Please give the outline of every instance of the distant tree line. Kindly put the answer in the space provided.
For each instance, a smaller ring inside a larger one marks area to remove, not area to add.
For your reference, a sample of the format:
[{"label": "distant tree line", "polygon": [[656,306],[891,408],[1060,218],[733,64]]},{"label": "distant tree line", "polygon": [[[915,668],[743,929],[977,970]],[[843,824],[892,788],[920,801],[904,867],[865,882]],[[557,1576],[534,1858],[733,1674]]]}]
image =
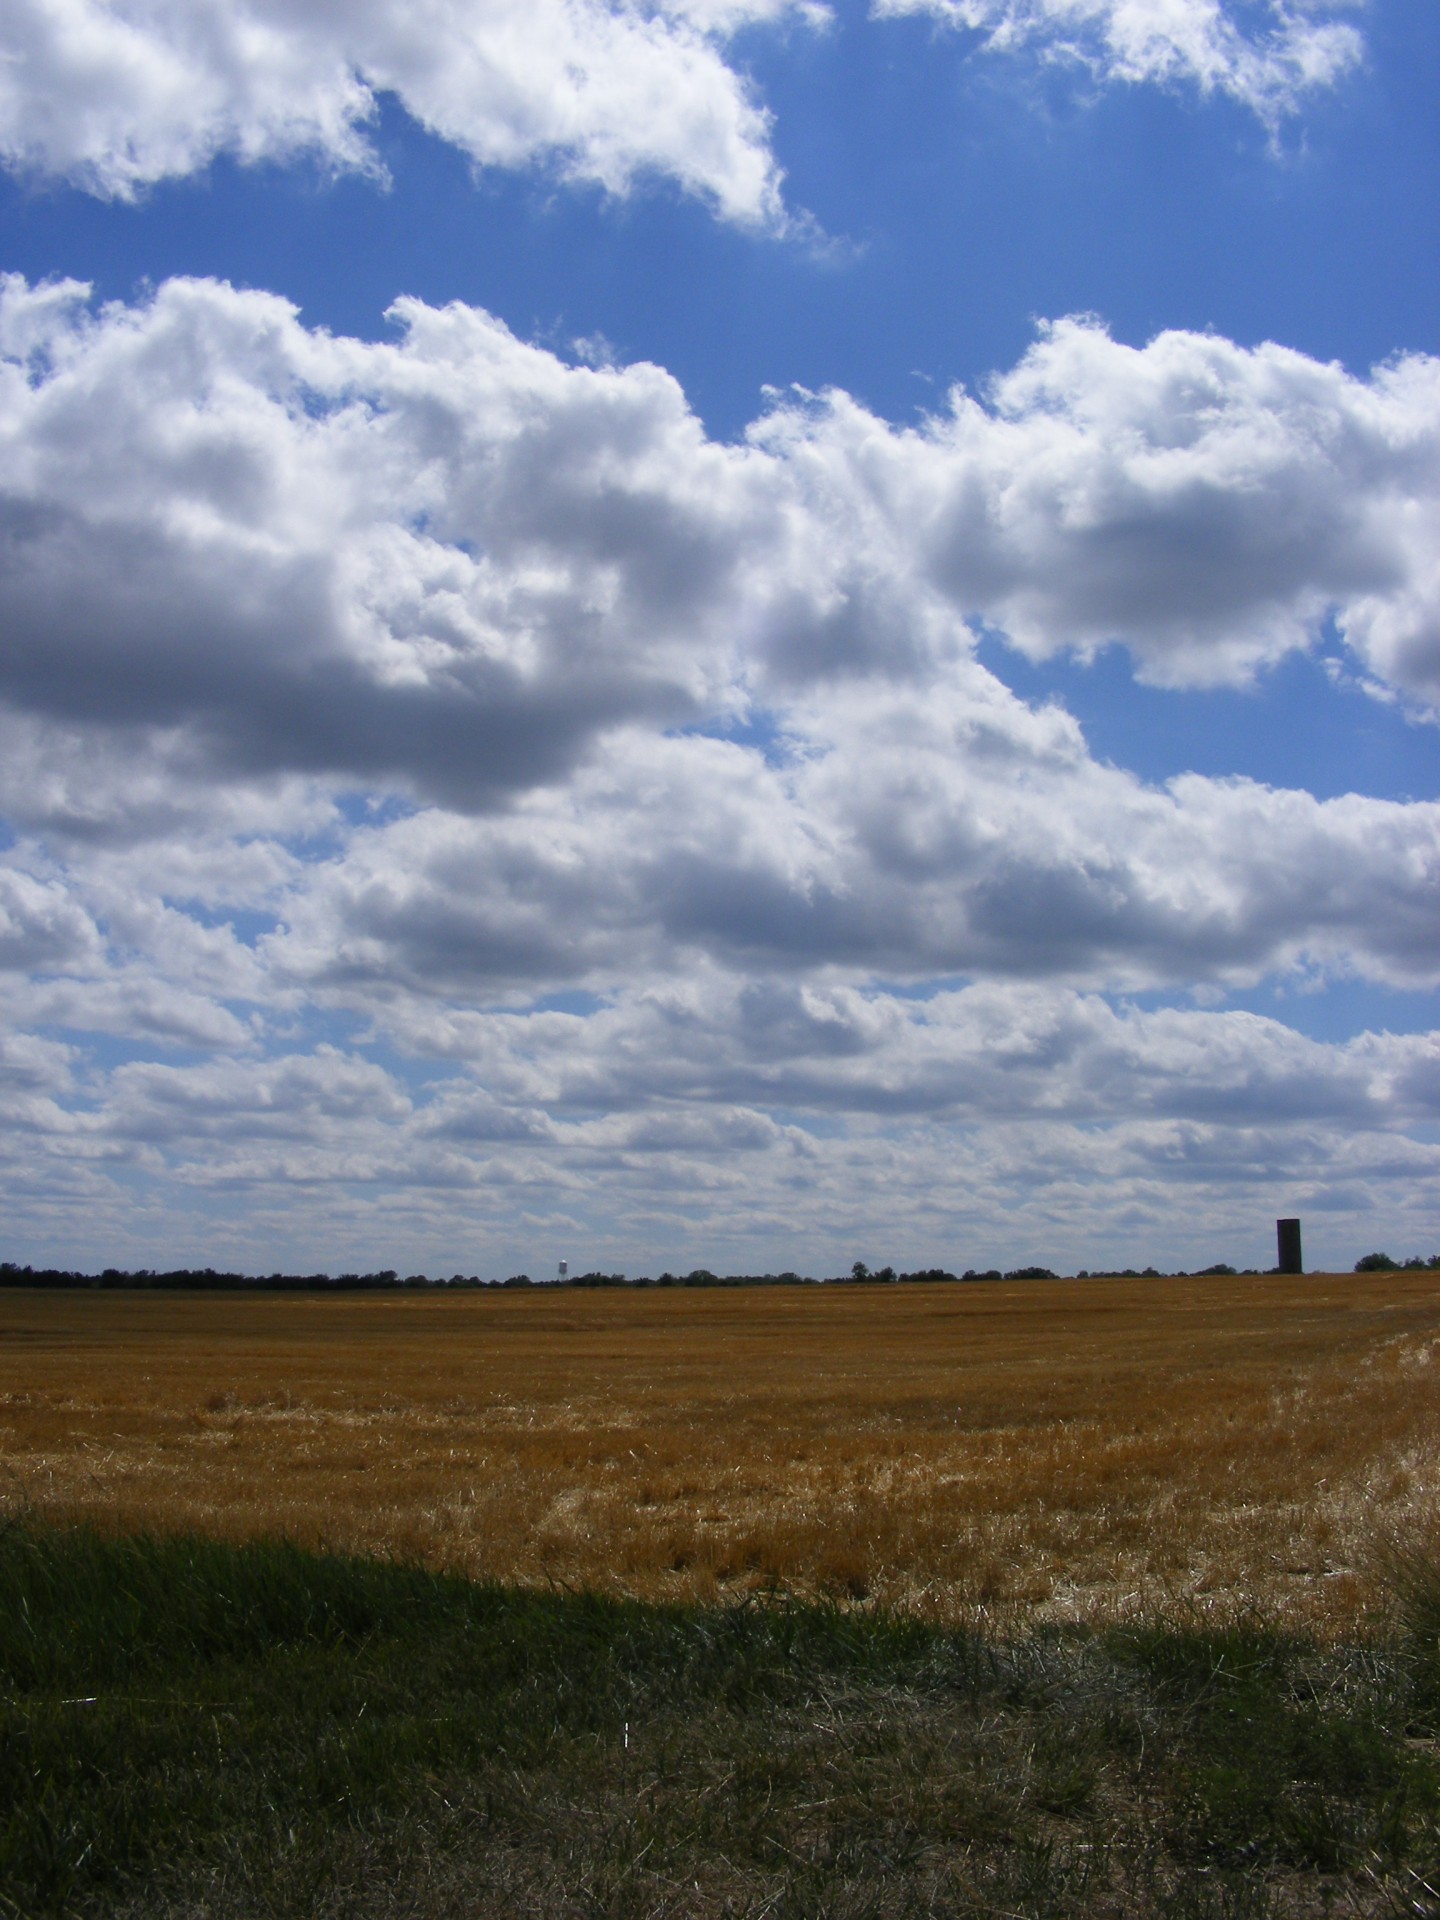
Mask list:
[{"label": "distant tree line", "polygon": [[401,1276],[394,1268],[366,1272],[250,1275],[213,1269],[124,1270],[112,1267],[95,1274],[18,1264],[0,1261],[0,1287],[122,1290],[297,1291],[340,1292],[447,1288],[723,1288],[941,1283],[1058,1278],[1048,1267],[1028,1266],[1005,1271],[968,1269],[959,1274],[939,1267],[899,1272],[888,1266],[872,1272],[863,1262],[856,1262],[849,1273],[819,1279],[789,1270],[778,1273],[719,1274],[701,1267],[680,1275],[666,1271],[655,1277],[590,1271],[551,1281],[537,1281],[524,1272],[501,1279],[458,1274],[433,1278],[422,1273]]},{"label": "distant tree line", "polygon": [[[325,1273],[250,1275],[212,1269],[126,1270],[110,1267],[97,1274],[19,1265],[0,1261],[0,1286],[41,1288],[146,1289],[240,1291],[336,1291],[381,1290],[432,1285],[424,1274],[401,1278],[395,1270],[331,1275]],[[480,1285],[477,1278],[463,1284]]]},{"label": "distant tree line", "polygon": [[[1007,1270],[968,1268],[960,1273],[937,1267],[902,1272],[888,1266],[873,1270],[858,1260],[847,1273],[819,1279],[788,1270],[778,1273],[721,1275],[700,1267],[681,1275],[666,1271],[655,1277],[591,1271],[552,1281],[537,1282],[524,1272],[502,1279],[458,1274],[431,1278],[422,1272],[401,1277],[394,1268],[365,1272],[249,1275],[212,1269],[126,1270],[110,1267],[97,1274],[24,1265],[0,1261],[0,1287],[16,1288],[262,1292],[271,1291],[349,1292],[416,1289],[619,1288],[740,1288],[794,1286],[858,1286],[1048,1280],[1060,1277],[1047,1267],[1032,1264]],[[1259,1269],[1240,1269],[1222,1262],[1189,1273],[1166,1274],[1154,1267],[1078,1271],[1076,1279],[1152,1279],[1198,1277],[1258,1276]],[[1440,1271],[1440,1254],[1397,1260],[1380,1251],[1357,1260],[1355,1273]]]},{"label": "distant tree line", "polygon": [[251,1275],[213,1268],[127,1269],[109,1267],[96,1274],[0,1261],[0,1286],[42,1289],[265,1291],[324,1291],[339,1292],[447,1288],[497,1288],[564,1287],[585,1289],[630,1287],[689,1288],[928,1283],[1056,1277],[1049,1269],[1032,1265],[1003,1273],[997,1269],[956,1274],[938,1267],[902,1273],[888,1266],[874,1272],[858,1261],[848,1274],[818,1279],[789,1270],[778,1273],[719,1274],[701,1267],[680,1275],[666,1271],[655,1277],[591,1271],[552,1281],[537,1281],[524,1272],[502,1279],[459,1274],[433,1277],[420,1273],[402,1276],[394,1268],[365,1272]]}]

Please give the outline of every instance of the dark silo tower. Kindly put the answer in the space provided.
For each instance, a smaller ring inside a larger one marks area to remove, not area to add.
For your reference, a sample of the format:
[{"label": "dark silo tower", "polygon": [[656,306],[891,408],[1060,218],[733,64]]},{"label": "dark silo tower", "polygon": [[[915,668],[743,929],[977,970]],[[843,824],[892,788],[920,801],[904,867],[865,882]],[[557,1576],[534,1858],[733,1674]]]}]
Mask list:
[{"label": "dark silo tower", "polygon": [[1301,1245],[1301,1221],[1297,1218],[1276,1220],[1278,1253],[1277,1272],[1284,1274],[1302,1274],[1304,1270]]}]

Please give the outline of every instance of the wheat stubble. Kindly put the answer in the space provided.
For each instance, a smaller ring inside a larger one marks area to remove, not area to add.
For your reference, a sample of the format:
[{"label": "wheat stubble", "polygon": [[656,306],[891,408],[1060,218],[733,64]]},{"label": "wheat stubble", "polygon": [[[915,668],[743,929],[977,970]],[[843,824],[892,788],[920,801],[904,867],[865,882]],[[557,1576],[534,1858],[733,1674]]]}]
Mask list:
[{"label": "wheat stubble", "polygon": [[848,1288],[348,1294],[0,1293],[0,1452],[7,1500],[125,1528],[197,1528],[233,1539],[283,1533],[302,1543],[395,1554],[477,1575],[674,1599],[715,1599],[771,1583],[996,1627],[1056,1618],[1103,1622],[1154,1608],[1194,1607],[1219,1619],[1247,1610],[1324,1634],[1350,1631],[1373,1598],[1369,1567],[1375,1535],[1432,1506],[1440,1475],[1440,1274]]}]

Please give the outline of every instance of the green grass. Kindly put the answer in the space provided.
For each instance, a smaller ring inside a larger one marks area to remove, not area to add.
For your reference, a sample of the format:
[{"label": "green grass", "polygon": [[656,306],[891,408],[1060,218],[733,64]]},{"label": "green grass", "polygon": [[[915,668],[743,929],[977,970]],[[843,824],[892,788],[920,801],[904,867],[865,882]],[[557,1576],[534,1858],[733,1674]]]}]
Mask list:
[{"label": "green grass", "polygon": [[115,1540],[16,1520],[0,1536],[0,1911],[21,1915],[270,1916],[705,1915],[802,1920],[966,1916],[1166,1915],[1195,1920],[1326,1913],[1438,1914],[1440,1785],[1429,1745],[1440,1719],[1440,1578],[1412,1554],[1404,1632],[1385,1644],[1323,1650],[1259,1630],[1218,1634],[1175,1623],[1107,1634],[1048,1633],[1000,1646],[875,1614],[793,1603],[780,1596],[728,1610],[682,1610],[473,1584],[401,1566],[310,1555],[280,1543],[233,1548],[196,1538]]}]

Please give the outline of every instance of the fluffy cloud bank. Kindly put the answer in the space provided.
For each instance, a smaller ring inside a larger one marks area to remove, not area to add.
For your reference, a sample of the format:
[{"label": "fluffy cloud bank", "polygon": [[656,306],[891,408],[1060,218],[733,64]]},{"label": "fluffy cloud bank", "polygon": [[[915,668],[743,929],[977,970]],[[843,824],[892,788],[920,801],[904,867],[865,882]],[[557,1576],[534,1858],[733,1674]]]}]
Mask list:
[{"label": "fluffy cloud bank", "polygon": [[[312,0],[9,0],[0,21],[0,159],[12,167],[62,176],[99,194],[127,198],[157,181],[199,170],[221,151],[249,161],[311,153],[340,168],[376,166],[364,132],[382,93],[393,94],[417,121],[485,166],[518,167],[543,159],[568,177],[622,195],[645,175],[661,174],[711,201],[728,220],[783,225],[779,173],[770,148],[768,116],[725,53],[737,29],[795,14],[818,24],[829,10],[804,0],[671,0],[654,8],[587,0],[452,0],[351,0],[339,7]],[[1130,81],[1190,81],[1234,95],[1269,118],[1293,107],[1305,89],[1332,83],[1360,54],[1355,28],[1310,9],[1277,10],[1273,27],[1254,38],[1215,0],[879,0],[876,16],[921,10],[983,33],[995,48],[1034,43],[1053,57],[1081,58],[1098,77]]]},{"label": "fluffy cloud bank", "polygon": [[843,1271],[854,1257],[961,1266],[1039,1258],[1046,1263],[1269,1261],[1274,1212],[1304,1214],[1311,1259],[1349,1261],[1379,1236],[1428,1248],[1440,1151],[1402,1130],[1435,1119],[1436,1036],[1368,1037],[1344,1047],[1310,1044],[1276,1023],[1233,1014],[1123,1012],[1066,992],[971,989],[916,1008],[889,999],[804,992],[783,1009],[751,985],[740,1018],[701,984],[676,997],[618,1005],[604,1015],[494,1016],[485,1060],[418,1093],[373,1060],[330,1044],[261,1060],[232,1055],[189,1066],[146,1059],[87,1074],[56,1044],[21,1040],[0,1051],[7,1110],[0,1157],[13,1198],[11,1234],[102,1254],[134,1250],[257,1263],[260,1248],[285,1248],[304,1264],[363,1265],[380,1248],[424,1251],[429,1272],[534,1270],[567,1252],[633,1270],[712,1261],[728,1267]]},{"label": "fluffy cloud bank", "polygon": [[380,93],[393,92],[418,121],[486,166],[517,167],[545,157],[571,177],[622,194],[644,173],[661,173],[710,198],[729,219],[771,222],[779,213],[778,176],[769,149],[766,117],[723,56],[722,43],[738,26],[787,12],[789,0],[721,0],[643,9],[588,0],[426,0],[426,4],[349,0],[340,8],[304,0],[9,0],[0,29],[0,153],[13,165],[59,174],[102,194],[125,197],[158,180],[195,171],[224,150],[251,161],[314,152],[339,167],[374,166],[364,133]]},{"label": "fluffy cloud bank", "polygon": [[980,624],[1033,655],[1122,643],[1145,675],[1174,686],[1239,682],[1333,623],[1365,673],[1418,703],[1440,698],[1440,369],[1414,356],[1360,377],[1283,350],[1176,333],[1132,349],[1087,322],[1058,323],[990,390],[902,431],[840,394],[789,397],[734,445],[711,440],[661,368],[571,366],[472,309],[400,305],[394,341],[371,345],[306,329],[284,301],[206,281],[170,282],[138,305],[92,309],[82,287],[6,282],[0,301],[0,811],[15,836],[0,856],[0,1076],[12,1091],[4,1161],[36,1234],[119,1191],[149,1193],[171,1236],[186,1194],[261,1196],[274,1243],[299,1247],[284,1196],[321,1194],[306,1233],[392,1231],[443,1245],[442,1222],[607,1221],[611,1264],[675,1235],[707,1258],[744,1192],[748,1235],[841,1233],[868,1208],[898,1236],[997,1235],[1022,1190],[1082,1222],[1105,1182],[1149,1233],[1177,1180],[1220,1200],[1261,1171],[1295,1210],[1432,1178],[1435,1149],[1402,1134],[1437,1119],[1435,1036],[1379,1034],[1327,1045],[1250,1014],[1126,999],[1342,976],[1420,989],[1440,983],[1440,804],[1331,799],[1189,774],[1158,788],[1095,758],[1068,713],[1019,701],[974,655]]},{"label": "fluffy cloud bank", "polygon": [[1434,561],[1440,524],[1440,360],[1408,355],[1362,378],[1271,343],[1249,350],[1217,336],[1166,332],[1139,350],[1116,342],[1094,321],[1072,319],[1050,326],[1016,369],[994,381],[983,401],[956,391],[946,412],[919,430],[898,433],[841,395],[782,414],[760,432],[811,493],[816,513],[879,534],[908,576],[922,581],[950,608],[994,624],[1031,657],[1124,643],[1145,678],[1171,687],[1243,683],[1256,668],[1311,643],[1329,615],[1372,674],[1427,703],[1440,694],[1440,576]]},{"label": "fluffy cloud bank", "polygon": [[840,393],[780,405],[737,446],[710,441],[666,372],[570,366],[473,308],[397,304],[398,342],[369,345],[304,328],[284,300],[207,281],[170,281],[147,303],[92,312],[73,282],[32,288],[13,276],[0,283],[0,609],[9,639],[0,666],[0,695],[12,708],[61,722],[163,731],[219,773],[325,773],[380,782],[471,809],[567,774],[609,730],[628,725],[674,728],[868,681],[953,685],[982,622],[1033,656],[1124,644],[1145,676],[1169,686],[1236,684],[1335,623],[1368,674],[1423,702],[1440,695],[1440,361],[1412,355],[1362,378],[1285,349],[1175,332],[1131,349],[1086,321],[1055,324],[983,401],[960,392],[924,427],[899,431]]}]

